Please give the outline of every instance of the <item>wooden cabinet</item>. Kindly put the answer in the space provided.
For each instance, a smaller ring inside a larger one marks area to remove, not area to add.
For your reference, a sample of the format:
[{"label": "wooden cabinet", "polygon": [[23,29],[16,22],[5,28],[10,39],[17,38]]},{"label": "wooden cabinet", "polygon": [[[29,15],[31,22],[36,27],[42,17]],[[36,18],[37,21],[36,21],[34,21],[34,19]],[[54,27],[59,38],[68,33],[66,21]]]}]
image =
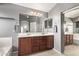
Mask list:
[{"label": "wooden cabinet", "polygon": [[73,44],[73,35],[65,35],[64,38],[64,45],[68,45]]},{"label": "wooden cabinet", "polygon": [[23,37],[25,38],[19,38],[19,42],[18,55],[22,56],[20,55],[27,55],[31,53],[31,38],[27,38]]},{"label": "wooden cabinet", "polygon": [[46,50],[51,49],[54,47],[54,37],[52,36],[37,36],[39,37],[35,36],[37,37],[33,36],[35,37],[25,37],[19,38],[19,42],[18,53],[19,56],[27,55],[38,52]]},{"label": "wooden cabinet", "polygon": [[32,53],[38,52],[39,50],[39,45],[40,37],[32,37]]},{"label": "wooden cabinet", "polygon": [[65,34],[64,36],[64,45],[66,45],[67,44],[66,39],[67,39]]},{"label": "wooden cabinet", "polygon": [[70,39],[69,40],[70,36],[69,38],[70,35],[67,35],[66,44],[69,45],[70,41],[69,43]]},{"label": "wooden cabinet", "polygon": [[47,49],[51,49],[54,48],[54,36],[48,36],[47,39]]},{"label": "wooden cabinet", "polygon": [[40,40],[40,47],[39,45],[40,51],[42,51],[47,50],[47,46],[46,48],[47,44],[47,36],[42,36]]},{"label": "wooden cabinet", "polygon": [[73,35],[71,35],[70,38],[70,44],[73,44]]}]

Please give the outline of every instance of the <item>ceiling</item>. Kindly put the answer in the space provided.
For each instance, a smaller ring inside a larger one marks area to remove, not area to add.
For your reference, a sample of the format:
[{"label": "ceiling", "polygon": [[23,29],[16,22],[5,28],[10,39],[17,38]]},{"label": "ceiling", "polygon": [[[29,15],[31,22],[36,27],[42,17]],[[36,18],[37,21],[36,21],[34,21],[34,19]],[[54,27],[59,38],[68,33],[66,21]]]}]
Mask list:
[{"label": "ceiling", "polygon": [[65,17],[73,18],[78,17],[79,17],[79,9],[75,9],[75,10],[70,11],[66,13],[65,12]]},{"label": "ceiling", "polygon": [[55,3],[15,3],[15,4],[26,7],[38,10],[46,12],[48,12],[57,4]]}]

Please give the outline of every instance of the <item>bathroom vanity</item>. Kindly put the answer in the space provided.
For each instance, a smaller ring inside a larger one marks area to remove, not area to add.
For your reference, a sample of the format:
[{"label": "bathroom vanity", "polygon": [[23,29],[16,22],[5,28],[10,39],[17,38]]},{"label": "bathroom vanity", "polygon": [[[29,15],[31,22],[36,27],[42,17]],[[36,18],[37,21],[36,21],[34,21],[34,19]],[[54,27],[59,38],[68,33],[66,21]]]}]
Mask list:
[{"label": "bathroom vanity", "polygon": [[20,28],[19,29],[20,31],[18,35],[18,55],[20,56],[32,54],[34,53],[43,51],[48,50],[54,48],[54,40],[53,31],[51,32],[53,33],[49,32],[49,29],[53,27],[52,24],[52,19],[46,19],[51,21],[42,22],[44,21],[41,21],[45,18],[43,17],[34,16],[32,15],[20,14],[20,19],[19,24]]},{"label": "bathroom vanity", "polygon": [[18,46],[19,44],[18,49],[18,55],[20,56],[32,54],[34,53],[43,51],[48,50],[54,48],[54,36],[52,35],[24,35],[26,34],[22,35],[22,34],[18,36],[19,42]]},{"label": "bathroom vanity", "polygon": [[70,45],[73,44],[73,35],[71,34],[65,34],[64,37],[64,41],[65,45],[64,43],[65,47],[66,45]]}]

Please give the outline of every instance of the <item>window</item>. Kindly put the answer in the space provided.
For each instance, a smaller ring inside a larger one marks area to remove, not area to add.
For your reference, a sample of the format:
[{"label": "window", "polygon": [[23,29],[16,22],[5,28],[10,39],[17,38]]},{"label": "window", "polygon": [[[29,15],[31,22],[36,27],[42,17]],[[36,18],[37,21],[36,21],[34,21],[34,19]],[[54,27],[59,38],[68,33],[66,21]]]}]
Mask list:
[{"label": "window", "polygon": [[76,28],[79,28],[79,21],[77,21],[76,24]]},{"label": "window", "polygon": [[44,23],[45,23],[45,28],[52,28],[52,19],[50,18],[51,19],[46,19]]}]

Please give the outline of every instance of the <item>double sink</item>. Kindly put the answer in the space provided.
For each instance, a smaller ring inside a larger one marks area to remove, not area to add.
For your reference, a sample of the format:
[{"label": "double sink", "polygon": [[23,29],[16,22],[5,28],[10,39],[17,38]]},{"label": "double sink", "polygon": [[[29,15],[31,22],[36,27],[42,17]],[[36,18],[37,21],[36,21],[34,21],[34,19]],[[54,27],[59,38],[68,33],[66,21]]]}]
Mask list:
[{"label": "double sink", "polygon": [[38,36],[42,36],[53,35],[53,33],[20,33],[19,32],[18,37],[27,37]]}]

